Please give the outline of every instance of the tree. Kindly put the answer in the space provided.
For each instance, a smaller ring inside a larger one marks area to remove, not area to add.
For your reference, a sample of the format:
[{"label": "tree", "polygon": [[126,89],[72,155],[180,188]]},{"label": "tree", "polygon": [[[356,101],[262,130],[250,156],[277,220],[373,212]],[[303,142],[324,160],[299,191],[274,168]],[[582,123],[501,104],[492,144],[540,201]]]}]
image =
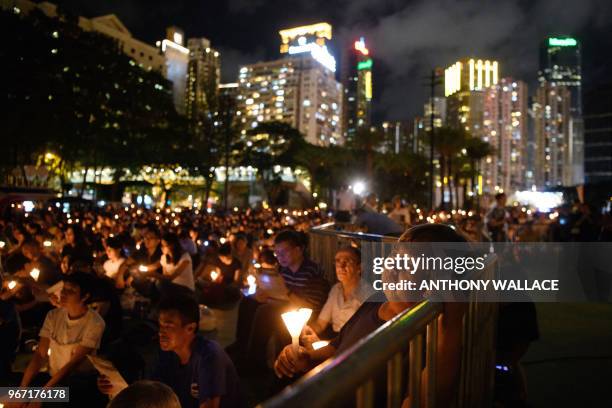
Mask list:
[{"label": "tree", "polygon": [[469,137],[465,130],[448,127],[441,127],[436,130],[436,143],[435,147],[438,152],[440,159],[440,174],[442,181],[442,206],[445,206],[444,198],[447,185],[448,187],[450,201],[449,205],[453,208],[453,196],[452,192],[453,180],[453,176],[455,172],[453,165],[453,161],[459,154],[464,147],[467,139]]},{"label": "tree", "polygon": [[470,166],[472,170],[471,175],[471,189],[474,193],[476,184],[475,179],[480,173],[480,162],[485,158],[493,154],[494,150],[490,144],[481,140],[480,138],[471,137],[466,140],[466,153],[468,158],[470,162]]},{"label": "tree", "polygon": [[279,195],[282,179],[277,166],[294,166],[296,162],[296,156],[305,143],[303,137],[299,131],[286,123],[273,121],[261,123],[255,128],[247,131],[247,137],[236,145],[239,152],[238,165],[250,165],[256,168],[258,177],[263,184],[271,204],[275,203]]}]

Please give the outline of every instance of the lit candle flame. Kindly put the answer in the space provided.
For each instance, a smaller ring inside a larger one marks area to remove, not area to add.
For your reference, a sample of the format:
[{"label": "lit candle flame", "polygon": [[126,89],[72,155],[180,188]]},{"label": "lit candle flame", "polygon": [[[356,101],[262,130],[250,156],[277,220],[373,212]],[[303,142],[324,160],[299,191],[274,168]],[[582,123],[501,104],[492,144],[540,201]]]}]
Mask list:
[{"label": "lit candle flame", "polygon": [[326,347],[329,343],[329,341],[321,340],[323,341],[319,341],[312,343],[312,346],[313,350],[317,350],[321,348]]},{"label": "lit candle flame", "polygon": [[30,272],[30,276],[36,281],[38,280],[40,274],[40,270],[37,268],[33,268]]},{"label": "lit candle flame", "polygon": [[144,265],[140,265],[138,269],[139,269],[140,272],[148,272],[148,267]]},{"label": "lit candle flame", "polygon": [[215,271],[217,270],[212,270],[214,271],[211,271],[210,276],[212,281],[216,281],[219,276],[219,272]]},{"label": "lit candle flame", "polygon": [[4,248],[6,244],[4,241],[0,241],[0,249]]},{"label": "lit candle flame", "polygon": [[257,286],[256,281],[256,277],[253,275],[249,275],[247,276],[248,290],[248,294],[250,295],[255,294]]},{"label": "lit candle flame", "polygon": [[304,326],[309,319],[312,313],[312,309],[305,308],[301,308],[294,311],[283,313],[281,316],[292,338],[292,344],[296,352],[299,345],[299,337],[302,330]]},{"label": "lit candle flame", "polygon": [[50,247],[52,246],[52,242],[48,240],[44,241],[43,245],[46,247]]},{"label": "lit candle flame", "polygon": [[8,283],[8,287],[11,291],[12,290],[17,286],[17,282],[13,280]]}]

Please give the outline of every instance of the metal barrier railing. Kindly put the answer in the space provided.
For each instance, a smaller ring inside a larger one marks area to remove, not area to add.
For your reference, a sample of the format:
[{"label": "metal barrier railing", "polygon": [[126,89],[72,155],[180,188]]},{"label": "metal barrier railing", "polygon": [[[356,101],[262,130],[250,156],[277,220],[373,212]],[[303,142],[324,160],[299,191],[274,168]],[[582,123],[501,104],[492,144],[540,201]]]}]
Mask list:
[{"label": "metal barrier railing", "polygon": [[[374,407],[375,389],[374,384],[379,370],[386,369],[386,407],[401,407],[406,397],[410,407],[436,407],[436,373],[438,322],[442,318],[443,304],[426,301],[394,318],[340,355],[321,364],[276,396],[260,405],[265,408],[288,407],[314,407],[337,406],[339,401],[345,401],[353,394],[357,408]],[[459,377],[459,387],[456,397],[456,407],[487,407],[492,405],[495,356],[495,339],[497,315],[497,304],[482,302],[479,295],[472,293],[463,316],[462,330],[461,367]],[[330,230],[331,225],[325,225],[311,232],[309,247],[312,258],[326,267],[327,274],[333,273],[333,257],[340,246],[356,241],[395,242],[397,238]],[[496,261],[492,256],[482,272],[482,279],[491,279],[495,273]],[[408,363],[404,361],[404,351],[408,351]]]},{"label": "metal barrier railing", "polygon": [[338,249],[344,246],[353,245],[357,245],[363,241],[376,242],[396,242],[398,237],[390,237],[367,233],[343,231],[333,229],[335,225],[334,223],[328,223],[312,228],[309,234],[309,245],[308,250],[310,258],[318,263],[323,269],[326,279],[333,283],[336,279],[334,258]]},{"label": "metal barrier railing", "polygon": [[[265,408],[290,407],[322,407],[338,405],[338,401],[345,400],[353,392],[357,407],[374,407],[374,380],[372,376],[376,369],[386,365],[387,375],[387,407],[400,407],[404,398],[404,374],[402,353],[409,344],[408,394],[414,407],[419,407],[422,375],[422,353],[423,341],[426,345],[425,370],[427,370],[428,390],[434,390],[437,329],[437,321],[442,309],[442,304],[436,303],[424,302],[388,322],[336,358],[330,359],[313,369],[293,385],[286,388],[274,398],[260,405]],[[428,392],[425,396],[428,406],[433,408],[435,395]]]}]

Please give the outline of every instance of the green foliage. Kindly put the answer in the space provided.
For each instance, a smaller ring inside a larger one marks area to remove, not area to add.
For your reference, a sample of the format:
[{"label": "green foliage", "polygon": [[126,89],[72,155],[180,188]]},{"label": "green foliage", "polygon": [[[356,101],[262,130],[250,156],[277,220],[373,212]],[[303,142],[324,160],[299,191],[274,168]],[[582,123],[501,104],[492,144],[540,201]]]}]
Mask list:
[{"label": "green foliage", "polygon": [[82,31],[71,18],[53,19],[35,11],[26,17],[7,12],[0,12],[0,26],[5,38],[11,38],[1,52],[3,66],[10,67],[11,72],[2,78],[4,88],[0,123],[4,126],[3,142],[13,160],[5,164],[5,170],[35,162],[36,156],[46,151],[51,151],[62,157],[64,170],[68,170],[77,164],[86,168],[107,166],[134,169],[146,164],[175,162],[186,141],[183,122],[174,110],[169,83],[158,72],[144,70],[120,51],[115,41],[98,33]]}]

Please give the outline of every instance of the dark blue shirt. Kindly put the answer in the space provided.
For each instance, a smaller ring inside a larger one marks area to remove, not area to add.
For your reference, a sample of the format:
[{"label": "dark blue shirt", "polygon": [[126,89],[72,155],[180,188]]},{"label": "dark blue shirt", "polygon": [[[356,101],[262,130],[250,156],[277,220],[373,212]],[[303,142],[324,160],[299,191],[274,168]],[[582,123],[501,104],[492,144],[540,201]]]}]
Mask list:
[{"label": "dark blue shirt", "polygon": [[152,379],[159,381],[171,387],[177,395],[183,408],[198,408],[201,403],[216,397],[220,397],[220,408],[242,407],[244,405],[238,376],[232,362],[221,347],[216,343],[199,335],[195,338],[192,348],[192,354],[187,364],[182,365],[176,353],[160,351],[159,360]]},{"label": "dark blue shirt", "polygon": [[376,293],[366,300],[345,324],[342,328],[337,337],[329,343],[336,349],[336,356],[348,349],[360,340],[373,332],[385,323],[378,315],[378,311],[381,305],[380,296]]}]

